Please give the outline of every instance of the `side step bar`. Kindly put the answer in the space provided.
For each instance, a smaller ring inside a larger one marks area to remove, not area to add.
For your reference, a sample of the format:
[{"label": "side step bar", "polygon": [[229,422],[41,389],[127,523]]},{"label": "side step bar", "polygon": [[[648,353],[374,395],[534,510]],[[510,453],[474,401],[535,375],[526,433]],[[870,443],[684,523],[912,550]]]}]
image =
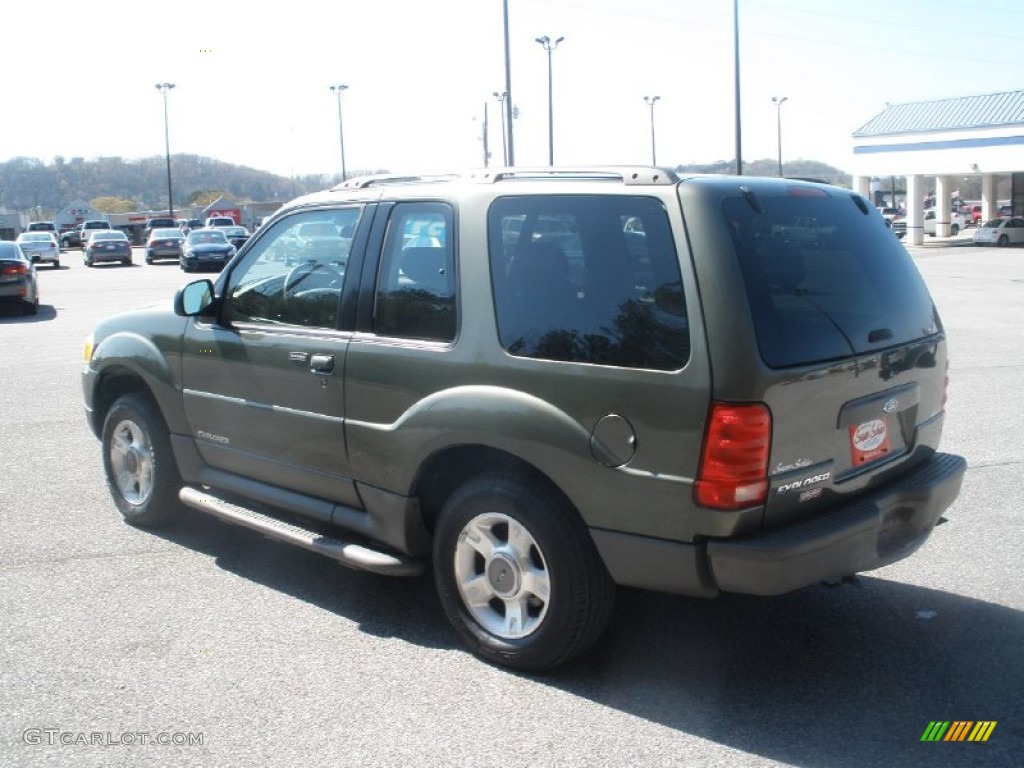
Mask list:
[{"label": "side step bar", "polygon": [[366,546],[333,538],[277,519],[218,497],[211,492],[185,486],[179,492],[179,499],[186,505],[214,516],[220,519],[258,532],[270,538],[300,547],[335,560],[347,567],[392,576],[418,576],[426,571],[426,562],[401,555],[373,550]]}]

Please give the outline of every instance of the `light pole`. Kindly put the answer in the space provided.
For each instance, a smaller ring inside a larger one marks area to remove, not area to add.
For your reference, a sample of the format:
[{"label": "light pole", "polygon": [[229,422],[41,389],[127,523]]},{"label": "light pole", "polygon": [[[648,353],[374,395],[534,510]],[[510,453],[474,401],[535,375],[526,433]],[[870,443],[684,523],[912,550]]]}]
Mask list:
[{"label": "light pole", "polygon": [[340,153],[342,181],[345,181],[347,177],[344,142],[341,99],[343,92],[348,89],[348,84],[329,85],[331,91],[336,94],[337,100],[338,118]]},{"label": "light pole", "polygon": [[507,122],[506,117],[505,102],[507,95],[506,91],[496,91],[492,94],[501,106],[502,145],[503,149],[503,166],[509,166],[507,134]]},{"label": "light pole", "polygon": [[537,37],[535,41],[542,45],[548,56],[548,106],[549,140],[549,165],[554,165],[553,156],[553,100],[552,77],[552,53],[565,38],[559,37],[553,41],[549,36]]},{"label": "light pole", "polygon": [[168,212],[170,218],[174,218],[172,190],[171,160],[169,146],[168,109],[167,95],[170,90],[176,87],[174,83],[164,82],[155,85],[156,89],[161,91],[163,97],[164,113],[165,135],[166,172],[167,178],[168,200]]},{"label": "light pole", "polygon": [[778,168],[778,176],[782,177],[783,173],[782,154],[781,121],[781,105],[789,99],[784,96],[780,97],[772,96],[771,101],[775,104],[777,111],[777,134]]},{"label": "light pole", "polygon": [[504,48],[505,88],[504,87],[505,98],[503,118],[506,124],[507,132],[507,166],[515,166],[514,150],[513,110],[512,103],[511,68],[510,52],[508,0],[503,0],[503,26]]},{"label": "light pole", "polygon": [[651,146],[652,166],[657,166],[656,157],[655,128],[654,111],[655,103],[660,100],[661,96],[644,96],[644,102],[650,107],[650,122]]}]

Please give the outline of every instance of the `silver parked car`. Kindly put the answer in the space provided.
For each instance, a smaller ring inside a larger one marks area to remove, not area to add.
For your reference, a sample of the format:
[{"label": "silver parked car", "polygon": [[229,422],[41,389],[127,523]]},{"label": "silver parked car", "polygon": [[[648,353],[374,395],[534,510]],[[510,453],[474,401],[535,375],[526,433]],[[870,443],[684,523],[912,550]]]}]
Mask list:
[{"label": "silver parked car", "polygon": [[20,245],[25,257],[35,264],[47,263],[59,269],[60,246],[53,232],[45,231],[28,231],[18,235],[16,242]]}]

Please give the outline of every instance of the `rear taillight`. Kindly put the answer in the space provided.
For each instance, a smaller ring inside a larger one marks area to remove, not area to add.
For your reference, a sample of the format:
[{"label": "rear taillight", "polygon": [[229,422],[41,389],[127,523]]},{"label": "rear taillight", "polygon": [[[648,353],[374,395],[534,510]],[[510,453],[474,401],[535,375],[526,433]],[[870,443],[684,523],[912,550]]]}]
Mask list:
[{"label": "rear taillight", "polygon": [[22,275],[27,274],[28,268],[24,265],[19,265],[9,265],[3,266],[0,270],[0,274],[13,276],[16,275]]},{"label": "rear taillight", "polygon": [[694,489],[695,503],[705,507],[726,510],[734,510],[765,503],[768,485],[767,473],[771,439],[771,413],[763,403],[746,404],[712,403],[701,455],[700,466]]}]

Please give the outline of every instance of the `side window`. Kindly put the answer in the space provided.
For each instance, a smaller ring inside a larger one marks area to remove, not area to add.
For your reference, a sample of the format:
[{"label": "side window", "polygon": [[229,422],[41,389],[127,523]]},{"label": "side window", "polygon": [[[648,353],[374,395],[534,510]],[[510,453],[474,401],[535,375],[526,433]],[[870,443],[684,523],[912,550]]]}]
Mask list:
[{"label": "side window", "polygon": [[676,370],[685,366],[690,354],[690,340],[680,269],[666,211],[657,199],[631,196],[553,196],[503,197],[492,203],[488,218],[489,251],[500,341],[509,354],[545,359],[659,370]]},{"label": "side window", "polygon": [[342,290],[354,230],[361,212],[359,207],[300,212],[277,221],[249,250],[244,261],[232,273],[225,292],[224,320],[230,322],[282,324],[326,328],[337,328]]},{"label": "side window", "polygon": [[374,312],[374,332],[379,335],[422,340],[449,341],[454,340],[457,324],[455,294],[453,241],[453,215],[450,207],[440,203],[404,203],[395,206],[388,224],[377,283]]}]

